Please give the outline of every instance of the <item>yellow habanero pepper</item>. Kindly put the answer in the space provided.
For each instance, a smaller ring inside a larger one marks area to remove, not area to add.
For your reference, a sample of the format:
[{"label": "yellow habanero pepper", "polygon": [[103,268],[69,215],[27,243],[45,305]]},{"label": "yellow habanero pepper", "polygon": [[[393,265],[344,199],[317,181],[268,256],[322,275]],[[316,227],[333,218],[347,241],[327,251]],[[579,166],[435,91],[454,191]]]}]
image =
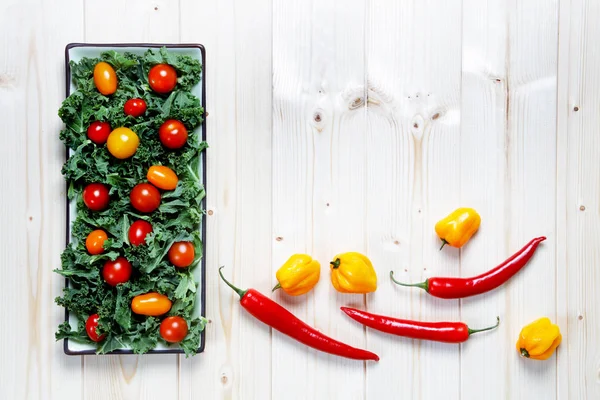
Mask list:
[{"label": "yellow habanero pepper", "polygon": [[320,264],[317,260],[313,260],[311,256],[304,254],[294,254],[284,263],[276,273],[278,284],[273,288],[273,292],[281,287],[288,295],[296,296],[304,294],[311,290],[317,283],[320,277]]},{"label": "yellow habanero pepper", "polygon": [[343,293],[365,293],[374,292],[377,287],[377,276],[370,260],[364,255],[357,252],[347,252],[335,256],[333,261],[330,262],[331,276],[331,282],[336,290]]},{"label": "yellow habanero pepper", "polygon": [[463,246],[479,228],[481,220],[480,216],[473,208],[458,208],[443,219],[436,223],[435,230],[438,236],[442,239],[443,243],[440,250],[447,244],[453,247],[459,248]]},{"label": "yellow habanero pepper", "polygon": [[516,346],[517,350],[523,357],[539,360],[545,360],[549,358],[562,341],[562,336],[559,327],[551,322],[546,316],[531,323],[523,328],[520,333]]}]

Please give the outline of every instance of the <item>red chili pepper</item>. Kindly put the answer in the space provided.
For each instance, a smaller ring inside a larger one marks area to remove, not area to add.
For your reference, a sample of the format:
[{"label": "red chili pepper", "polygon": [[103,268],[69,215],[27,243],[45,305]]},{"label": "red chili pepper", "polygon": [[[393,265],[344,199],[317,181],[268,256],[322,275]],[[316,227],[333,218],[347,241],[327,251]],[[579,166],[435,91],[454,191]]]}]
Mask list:
[{"label": "red chili pepper", "polygon": [[520,250],[498,266],[491,270],[475,277],[467,278],[443,277],[432,277],[421,283],[408,284],[397,281],[393,278],[393,271],[390,272],[390,276],[393,282],[399,285],[405,286],[418,287],[427,291],[430,295],[441,298],[450,299],[463,298],[480,294],[493,290],[507,281],[521,269],[529,260],[533,255],[539,244],[547,238],[545,237],[539,237],[532,240]]},{"label": "red chili pepper", "polygon": [[355,348],[335,340],[319,332],[296,317],[287,310],[275,302],[254,289],[242,290],[234,286],[223,277],[220,266],[219,273],[224,282],[240,295],[240,303],[249,313],[262,322],[304,344],[315,349],[328,353],[352,359],[361,360],[370,360],[379,361],[379,357],[374,353],[361,349]]},{"label": "red chili pepper", "polygon": [[497,316],[497,323],[493,326],[476,330],[471,329],[465,324],[461,322],[425,322],[406,320],[373,314],[353,308],[341,307],[341,310],[353,319],[368,327],[387,333],[417,339],[436,341],[448,343],[458,343],[465,342],[472,334],[485,331],[491,330],[499,326],[500,319]]}]

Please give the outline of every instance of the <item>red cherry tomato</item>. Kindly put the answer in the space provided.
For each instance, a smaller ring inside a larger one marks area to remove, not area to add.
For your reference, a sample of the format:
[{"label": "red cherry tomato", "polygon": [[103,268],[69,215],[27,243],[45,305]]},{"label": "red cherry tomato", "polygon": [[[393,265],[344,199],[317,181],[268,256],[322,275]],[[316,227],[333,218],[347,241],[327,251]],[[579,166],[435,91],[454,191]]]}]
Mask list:
[{"label": "red cherry tomato", "polygon": [[161,197],[160,193],[157,188],[150,184],[146,183],[140,183],[133,188],[130,195],[130,201],[133,207],[139,211],[145,213],[149,213],[155,210],[159,207],[160,203]]},{"label": "red cherry tomato", "polygon": [[130,226],[128,234],[129,241],[133,246],[137,246],[145,244],[145,239],[147,235],[152,232],[152,226],[148,221],[141,220],[136,221]]},{"label": "red cherry tomato", "polygon": [[100,145],[106,143],[108,137],[111,131],[110,124],[106,122],[96,121],[91,123],[87,130],[87,135],[89,139],[95,143]]},{"label": "red cherry tomato", "polygon": [[182,317],[176,316],[166,317],[161,323],[160,328],[160,334],[163,339],[168,342],[173,343],[177,343],[182,341],[186,336],[188,332],[188,327],[186,321]]},{"label": "red cherry tomato", "polygon": [[147,107],[146,103],[143,99],[139,98],[128,99],[124,106],[124,110],[125,114],[130,115],[136,117],[143,115],[146,111]]},{"label": "red cherry tomato", "polygon": [[168,120],[163,123],[159,129],[159,138],[162,144],[166,147],[170,149],[177,149],[183,147],[186,143],[188,135],[187,129],[185,127],[180,121],[174,120]]},{"label": "red cherry tomato", "polygon": [[100,183],[92,183],[85,187],[82,194],[84,203],[90,210],[95,211],[99,211],[103,210],[107,208],[110,200],[108,187]]},{"label": "red cherry tomato", "polygon": [[98,335],[97,329],[98,327],[99,315],[97,314],[91,314],[86,321],[86,331],[90,339],[95,342],[99,342],[103,340],[106,336],[106,334]]},{"label": "red cherry tomato", "polygon": [[168,252],[168,257],[170,262],[177,267],[183,268],[187,267],[192,264],[195,256],[195,252],[194,248],[193,243],[185,241],[183,242],[175,242],[171,247]]},{"label": "red cherry tomato", "polygon": [[109,260],[105,263],[102,271],[102,275],[104,279],[109,285],[114,287],[118,284],[127,282],[130,277],[132,272],[132,268],[131,264],[128,260],[121,256],[114,261]]},{"label": "red cherry tomato", "polygon": [[167,64],[158,64],[151,68],[148,75],[148,79],[150,87],[157,93],[167,93],[172,91],[176,85],[177,81],[177,74],[175,69],[171,66]]}]

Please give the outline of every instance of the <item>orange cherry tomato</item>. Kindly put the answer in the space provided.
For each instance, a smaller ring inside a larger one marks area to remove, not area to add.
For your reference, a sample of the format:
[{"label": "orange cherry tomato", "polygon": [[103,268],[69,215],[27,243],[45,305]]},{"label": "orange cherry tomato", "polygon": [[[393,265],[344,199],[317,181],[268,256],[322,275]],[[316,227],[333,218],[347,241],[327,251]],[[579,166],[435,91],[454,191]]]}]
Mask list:
[{"label": "orange cherry tomato", "polygon": [[96,255],[100,254],[104,252],[104,248],[103,247],[104,243],[108,238],[106,232],[102,230],[98,229],[93,231],[87,236],[85,245],[88,252],[92,255]]},{"label": "orange cherry tomato", "polygon": [[185,241],[180,242],[175,242],[171,247],[168,252],[168,257],[170,262],[177,267],[183,268],[187,267],[192,264],[195,256],[195,252],[193,243]]},{"label": "orange cherry tomato", "polygon": [[155,292],[151,292],[146,294],[135,296],[132,301],[131,306],[132,311],[137,314],[149,316],[159,316],[165,314],[171,309],[172,303],[167,296]]},{"label": "orange cherry tomato", "polygon": [[174,171],[168,167],[164,166],[155,165],[150,167],[147,174],[147,178],[150,183],[159,188],[165,190],[174,190],[176,187],[178,182],[178,178]]},{"label": "orange cherry tomato", "polygon": [[117,76],[114,70],[111,65],[105,62],[100,62],[95,65],[93,76],[94,76],[94,83],[99,92],[105,95],[111,95],[116,91],[117,87]]}]

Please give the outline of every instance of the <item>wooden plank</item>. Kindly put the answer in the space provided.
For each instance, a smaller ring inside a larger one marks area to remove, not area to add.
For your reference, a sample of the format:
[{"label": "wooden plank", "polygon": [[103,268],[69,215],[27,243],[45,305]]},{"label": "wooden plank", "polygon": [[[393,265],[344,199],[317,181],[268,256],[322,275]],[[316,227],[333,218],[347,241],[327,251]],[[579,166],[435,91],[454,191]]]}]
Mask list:
[{"label": "wooden plank", "polygon": [[[466,1],[463,8],[463,70],[462,87],[460,193],[461,204],[475,208],[481,215],[482,221],[479,231],[461,251],[461,276],[475,276],[493,267],[508,257],[508,252],[517,248],[507,248],[507,233],[514,229],[513,220],[506,220],[507,201],[505,190],[506,181],[505,177],[509,170],[507,151],[509,140],[507,115],[509,83],[508,76],[508,14],[510,5],[499,0],[491,2]],[[506,287],[480,296],[461,300],[461,319],[471,327],[475,328],[494,323],[495,316],[501,316],[501,325],[497,330],[471,337],[461,348],[461,395],[467,398],[475,398],[485,393],[493,398],[506,398],[510,388],[503,382],[513,365],[513,348],[514,334],[509,328],[510,319],[515,311],[506,309]]]},{"label": "wooden plank", "polygon": [[556,397],[556,363],[541,364],[519,359],[514,344],[522,326],[545,314],[556,321],[556,157],[557,152],[555,131],[556,111],[556,80],[557,2],[530,2],[522,6],[497,1],[490,3],[471,2],[465,8],[463,36],[463,147],[470,151],[462,157],[461,192],[463,198],[474,200],[476,208],[481,211],[483,222],[477,237],[462,252],[462,272],[464,276],[473,276],[498,264],[519,249],[533,237],[544,235],[548,237],[528,266],[507,284],[496,291],[462,301],[461,311],[463,319],[470,321],[484,316],[491,320],[496,313],[503,320],[497,332],[473,339],[462,347],[461,364],[461,394],[469,398],[485,393],[493,393],[495,398]]},{"label": "wooden plank", "polygon": [[[64,149],[58,138],[61,123],[56,114],[64,95],[64,70],[63,51],[66,41],[79,39],[82,33],[81,4],[75,1],[67,1],[58,6],[45,1],[9,2],[0,5],[0,45],[3,50],[0,59],[0,115],[4,123],[0,128],[0,134],[11,141],[11,145],[1,147],[0,165],[3,171],[12,171],[2,179],[0,205],[3,224],[11,228],[0,232],[0,251],[5,277],[0,284],[0,296],[3,306],[2,320],[14,321],[0,328],[2,343],[0,398],[76,398],[81,396],[82,388],[81,359],[64,357],[61,342],[55,342],[54,333],[58,325],[64,318],[63,310],[54,304],[54,299],[61,291],[63,280],[51,270],[59,266],[59,256],[64,246],[64,182],[60,173],[64,157]],[[58,21],[65,19],[71,22],[67,26],[57,30]],[[69,375],[69,383],[60,385],[57,381]]]},{"label": "wooden plank", "polygon": [[578,106],[569,99],[569,82],[571,27],[571,2],[559,2],[558,46],[557,75],[557,173],[556,180],[557,184],[556,197],[556,279],[557,323],[560,327],[563,338],[562,346],[557,352],[557,399],[568,399],[571,383],[569,378],[570,360],[568,327],[569,315],[568,292],[568,265],[567,261],[568,247],[567,191],[569,175],[567,166],[569,153],[568,146],[568,135],[569,117],[573,109]]},{"label": "wooden plank", "polygon": [[600,347],[598,340],[600,336],[600,313],[598,309],[600,298],[597,289],[600,284],[600,274],[598,270],[600,255],[597,243],[600,237],[600,169],[597,164],[600,151],[600,139],[598,135],[600,100],[600,81],[598,72],[600,68],[600,54],[596,51],[600,28],[597,24],[600,13],[600,5],[596,1],[570,1],[570,13],[561,13],[561,26],[569,30],[560,32],[566,36],[560,50],[561,62],[568,63],[568,68],[563,68],[559,83],[567,81],[561,85],[559,115],[561,121],[566,121],[566,125],[560,125],[564,130],[560,132],[566,139],[566,262],[565,266],[567,286],[566,297],[562,296],[559,301],[566,302],[567,314],[563,315],[561,327],[567,338],[559,352],[561,357],[567,356],[568,361],[559,365],[565,367],[560,372],[569,377],[560,393],[567,391],[568,398],[600,398],[600,373],[599,369]]},{"label": "wooden plank", "polygon": [[[388,274],[393,269],[398,280],[417,282],[433,275],[457,274],[459,264],[458,252],[450,248],[439,251],[440,242],[433,229],[435,222],[458,205],[459,136],[461,81],[461,5],[459,1],[414,2],[371,3],[368,11],[367,50],[367,64],[369,87],[368,114],[369,119],[368,158],[369,180],[367,188],[368,250],[380,274],[381,283],[376,295],[369,299],[369,309],[375,313],[417,320],[450,320],[458,318],[458,302],[437,300],[417,289],[400,288],[392,284]],[[459,398],[459,347],[394,337],[367,330],[369,346],[383,357],[380,364],[367,371],[367,398],[379,398],[384,393],[411,393],[414,398]]]},{"label": "wooden plank", "polygon": [[[142,398],[146,399],[163,398],[177,392],[178,388],[178,356],[174,355],[130,356],[132,355],[106,357],[84,356],[84,373],[85,385],[84,398],[89,399],[106,399],[109,392],[112,399]],[[115,0],[101,2],[86,0],[84,4],[85,32],[85,40],[90,43],[163,42],[175,43],[179,41],[179,29],[176,23],[164,23],[164,21],[178,21],[179,7],[167,6],[167,1],[161,1],[149,3],[141,0],[123,2]],[[106,18],[106,10],[111,10],[112,18]]]},{"label": "wooden plank", "polygon": [[[17,325],[29,327],[35,324],[35,310],[33,306],[38,295],[37,266],[37,244],[40,231],[39,218],[41,213],[39,197],[33,205],[28,201],[30,196],[23,182],[27,182],[28,174],[40,172],[26,152],[17,152],[7,146],[2,146],[0,164],[4,171],[13,170],[18,172],[2,180],[0,184],[2,193],[10,193],[14,187],[22,187],[21,191],[12,196],[0,196],[0,202],[3,213],[3,221],[13,227],[10,233],[6,230],[2,231],[1,251],[2,265],[18,267],[8,269],[9,278],[1,282],[0,298],[8,311],[12,310]],[[35,42],[34,20],[23,26],[24,34],[14,39],[12,33],[17,27],[17,20],[26,16],[26,6],[11,5],[13,7],[4,6],[0,18],[2,25],[0,41],[4,53],[1,59],[0,115],[7,123],[4,134],[8,137],[12,132],[35,132],[35,127],[28,127],[28,115],[36,115],[36,110],[32,107],[28,110],[28,101],[30,96],[37,98],[36,92],[39,82],[35,74],[29,74],[31,68],[23,68],[30,65],[31,42]],[[28,394],[28,384],[33,384],[33,392],[39,389],[28,377],[29,362],[37,357],[34,351],[28,351],[29,345],[36,342],[35,335],[25,335],[21,332],[10,328],[10,324],[4,324],[0,327],[2,340],[12,344],[21,343],[24,339],[27,344],[25,350],[20,346],[4,346],[1,364],[4,376],[0,390],[3,398],[25,398]],[[32,152],[37,148],[35,141],[40,136],[36,135],[32,141],[25,135],[14,136],[13,148],[26,149],[33,145]],[[28,214],[35,214],[35,224],[28,220]],[[3,317],[9,318],[9,314],[3,311]],[[27,249],[14,253],[13,249]]]},{"label": "wooden plank", "polygon": [[[358,347],[366,347],[363,329],[340,312],[339,307],[346,304],[364,305],[364,295],[337,294],[330,281],[329,262],[336,254],[348,251],[365,252],[365,213],[366,155],[364,147],[366,124],[364,106],[364,0],[354,0],[349,2],[323,1],[317,5],[300,1],[274,3],[273,20],[273,97],[273,218],[274,234],[280,238],[273,250],[273,273],[293,253],[308,253],[321,262],[321,280],[312,292],[295,299],[279,291],[276,299],[300,318],[328,335]],[[273,398],[364,398],[364,367],[362,362],[332,356],[307,348],[274,331],[273,336]]]},{"label": "wooden plank", "polygon": [[557,16],[558,2],[540,0],[525,3],[515,2],[509,5],[508,28],[509,37],[507,53],[508,111],[507,136],[505,146],[507,159],[505,177],[505,218],[506,256],[512,254],[532,238],[543,235],[548,237],[529,264],[503,289],[506,294],[505,303],[506,323],[502,330],[507,338],[506,358],[508,373],[505,379],[509,388],[507,396],[511,398],[530,398],[534,397],[550,399],[556,397],[556,363],[536,363],[520,358],[518,352],[512,349],[522,326],[544,315],[556,321],[556,250],[556,100],[558,20]]},{"label": "wooden plank", "polygon": [[247,398],[268,399],[271,395],[271,330],[253,318],[238,304],[238,296],[221,282],[217,273],[217,266],[225,265],[224,274],[240,287],[246,288],[253,287],[265,293],[269,292],[272,284],[271,263],[272,232],[271,215],[271,79],[271,2],[267,0],[249,3],[242,1],[185,1],[181,2],[181,29],[183,42],[204,43],[207,53],[207,127],[209,147],[207,151],[208,160],[207,205],[208,209],[207,286],[207,316],[212,321],[207,331],[205,352],[191,360],[181,359],[180,398],[189,399],[207,394],[212,398]]},{"label": "wooden plank", "polygon": [[[315,78],[311,79],[312,53],[312,6],[310,2],[293,1],[289,2],[273,2],[273,84],[273,112],[272,116],[273,132],[273,163],[272,176],[273,186],[272,223],[275,242],[273,249],[271,274],[294,253],[306,253],[316,258],[313,242],[313,208],[315,156],[315,140],[309,121],[311,109],[317,93]],[[273,332],[272,343],[272,398],[288,397],[293,400],[305,397],[306,392],[316,390],[316,357],[327,357],[309,349],[277,332]],[[299,298],[292,298],[279,291],[274,298],[299,318],[311,325],[315,325],[315,297],[326,284],[327,272],[321,274],[323,279],[315,290]],[[318,328],[327,332],[327,326]],[[324,307],[330,303],[327,299]]]}]

